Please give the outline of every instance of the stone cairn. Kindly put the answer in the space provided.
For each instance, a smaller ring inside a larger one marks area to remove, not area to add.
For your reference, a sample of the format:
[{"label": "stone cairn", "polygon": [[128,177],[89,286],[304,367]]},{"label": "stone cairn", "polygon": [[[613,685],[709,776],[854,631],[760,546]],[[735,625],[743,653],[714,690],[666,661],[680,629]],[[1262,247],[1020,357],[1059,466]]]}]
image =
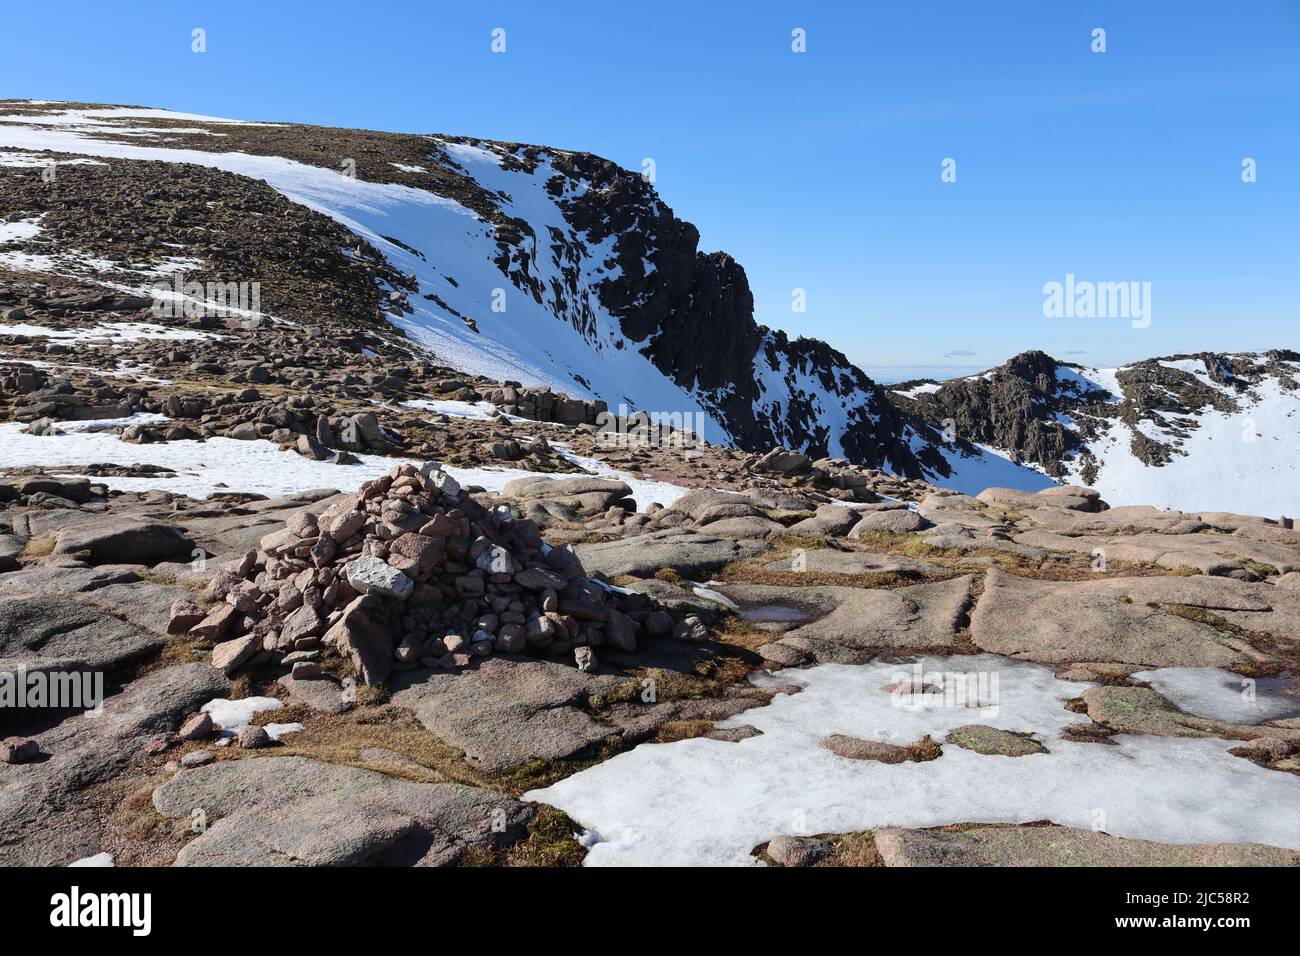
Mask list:
[{"label": "stone cairn", "polygon": [[319,514],[299,512],[283,528],[260,539],[260,549],[222,567],[205,592],[217,605],[205,612],[183,598],[173,610],[173,629],[215,643],[211,662],[230,674],[247,665],[278,663],[291,666],[296,677],[318,675],[322,653],[350,657],[358,679],[371,685],[385,682],[393,671],[419,667],[459,668],[494,653],[572,655],[584,671],[595,665],[597,647],[632,653],[639,634],[700,640],[704,630],[696,619],[682,625],[645,595],[611,590],[588,579],[570,548],[547,546],[533,521],[519,518],[505,505],[485,509],[433,462],[419,467],[405,463]]}]

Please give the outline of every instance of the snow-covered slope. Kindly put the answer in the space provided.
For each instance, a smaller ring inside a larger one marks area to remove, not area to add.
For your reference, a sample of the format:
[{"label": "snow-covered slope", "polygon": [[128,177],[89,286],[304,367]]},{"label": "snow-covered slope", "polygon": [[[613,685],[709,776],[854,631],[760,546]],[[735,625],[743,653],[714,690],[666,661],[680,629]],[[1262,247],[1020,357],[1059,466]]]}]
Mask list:
[{"label": "snow-covered slope", "polygon": [[[324,214],[376,249],[394,270],[384,301],[389,320],[448,366],[493,378],[535,386],[687,423],[710,441],[757,450],[779,445],[972,489],[986,472],[1008,485],[1040,487],[1043,476],[966,442],[945,443],[935,429],[899,410],[870,378],[829,345],[757,326],[744,269],[724,254],[698,252],[698,232],[674,216],[644,179],[590,154],[445,136],[416,136],[233,121],[157,110],[11,102],[0,104],[0,164],[36,166],[56,159],[60,176],[74,176],[76,162],[144,161],[202,166],[263,182],[293,202]],[[0,265],[90,273],[100,262],[89,249],[39,252],[12,240],[0,252]],[[138,279],[139,290],[191,253],[188,247]],[[34,239],[40,223],[10,224],[10,239]]]},{"label": "snow-covered slope", "polygon": [[954,419],[959,432],[1042,469],[1063,481],[1092,486],[1111,504],[1148,504],[1194,512],[1219,510],[1253,514],[1295,516],[1300,510],[1300,354],[1286,351],[1255,353],[1185,355],[1152,359],[1107,370],[1057,362],[1042,353],[1023,353],[1003,366],[979,375],[925,387],[909,384],[898,391],[899,400],[929,420]]}]

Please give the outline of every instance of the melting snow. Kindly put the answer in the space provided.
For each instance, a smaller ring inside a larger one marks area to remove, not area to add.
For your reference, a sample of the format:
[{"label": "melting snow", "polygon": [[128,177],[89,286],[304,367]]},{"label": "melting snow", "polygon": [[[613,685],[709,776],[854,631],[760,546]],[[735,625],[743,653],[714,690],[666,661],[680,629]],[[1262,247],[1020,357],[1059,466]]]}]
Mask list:
[{"label": "melting snow", "polygon": [[282,709],[284,706],[283,702],[275,698],[254,696],[236,700],[217,698],[203,705],[201,711],[210,714],[217,729],[233,731],[252,722],[256,714],[263,711]]},{"label": "melting snow", "polygon": [[1184,712],[1198,716],[1233,723],[1256,724],[1269,720],[1300,714],[1300,697],[1289,691],[1287,683],[1281,678],[1250,679],[1216,668],[1167,668],[1136,673],[1133,678],[1149,683],[1160,694]]},{"label": "melting snow", "polygon": [[217,338],[216,335],[140,322],[104,323],[93,326],[60,330],[26,323],[0,324],[0,335],[17,335],[31,337],[43,337],[72,341],[86,341],[107,339],[114,342],[128,342],[146,340],[165,340],[188,341]]},{"label": "melting snow", "polygon": [[[422,410],[451,417],[483,421],[494,420],[503,415],[496,406],[487,401],[469,402],[454,400],[428,400],[420,399],[400,403],[403,407]],[[506,419],[514,421],[527,421],[517,416],[504,415]]]},{"label": "melting snow", "polygon": [[908,389],[902,390],[898,389],[892,390],[894,394],[897,394],[906,398],[915,398],[917,395],[934,393],[940,390],[942,386],[940,383],[923,383]]},{"label": "melting snow", "polygon": [[[219,491],[242,491],[277,497],[311,489],[335,488],[348,493],[408,460],[359,454],[360,464],[340,465],[308,459],[266,440],[238,440],[219,436],[201,441],[177,441],[142,444],[122,442],[112,431],[128,425],[168,421],[164,415],[144,414],[121,419],[55,423],[61,435],[37,436],[24,433],[22,423],[0,423],[0,463],[7,467],[42,466],[55,472],[60,467],[107,463],[123,465],[150,464],[172,469],[176,476],[94,478],[109,488],[126,491],[160,489],[200,499]],[[629,484],[641,508],[654,501],[669,504],[689,490],[669,483],[640,479],[590,458],[568,454],[577,466],[589,467],[602,477],[617,478]],[[581,476],[587,472],[543,473],[523,469],[443,467],[464,486],[479,486],[490,492],[499,492],[512,480],[534,476],[557,478]]]},{"label": "melting snow", "polygon": [[[645,744],[525,797],[554,805],[599,837],[586,860],[588,865],[753,865],[750,849],[775,835],[857,831],[882,826],[928,827],[961,822],[1024,822],[1041,819],[1078,827],[1098,827],[1111,834],[1172,843],[1249,841],[1300,849],[1300,777],[1265,769],[1226,752],[1236,741],[1120,735],[1114,746],[1061,740],[1061,729],[1080,718],[1063,707],[1089,685],[1057,680],[1048,668],[987,655],[921,659],[925,674],[981,672],[998,677],[996,708],[899,707],[881,687],[913,676],[909,667],[879,662],[860,666],[824,665],[801,671],[785,670],[768,681],[803,685],[803,690],[725,721],[720,726],[753,725],[761,734],[735,743],[699,738],[664,744]],[[820,739],[837,733],[907,745],[929,733],[938,742],[951,727],[978,722],[1009,730],[1034,732],[1051,753],[1019,757],[985,756],[948,744],[937,761],[892,765],[841,758],[818,746]]]}]

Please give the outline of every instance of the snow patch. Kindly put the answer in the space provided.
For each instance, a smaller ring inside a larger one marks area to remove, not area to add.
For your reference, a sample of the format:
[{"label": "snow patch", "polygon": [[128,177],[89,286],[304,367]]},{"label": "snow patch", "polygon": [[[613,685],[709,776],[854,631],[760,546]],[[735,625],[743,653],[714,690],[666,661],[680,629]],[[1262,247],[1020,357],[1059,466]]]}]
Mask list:
[{"label": "snow patch", "polygon": [[[882,826],[931,827],[959,822],[1020,823],[1041,819],[1091,829],[1100,819],[1109,834],[1173,843],[1258,842],[1300,850],[1300,778],[1262,768],[1227,753],[1236,741],[1118,735],[1113,746],[1066,741],[1060,732],[1078,718],[1063,705],[1091,685],[1057,680],[1048,668],[989,655],[921,659],[925,673],[987,673],[998,677],[997,713],[942,706],[900,707],[881,689],[891,681],[911,679],[910,669],[896,664],[824,665],[801,671],[786,670],[765,682],[795,682],[804,688],[720,723],[723,728],[750,724],[761,733],[736,743],[699,738],[663,744],[644,744],[524,798],[553,805],[602,838],[591,849],[586,865],[755,865],[749,850],[776,835],[859,831]],[[841,758],[818,746],[818,740],[836,733],[906,745],[928,734],[940,742],[950,728],[975,722],[1034,734],[1051,752],[1019,757],[983,755],[948,744],[937,761],[891,765]]]}]

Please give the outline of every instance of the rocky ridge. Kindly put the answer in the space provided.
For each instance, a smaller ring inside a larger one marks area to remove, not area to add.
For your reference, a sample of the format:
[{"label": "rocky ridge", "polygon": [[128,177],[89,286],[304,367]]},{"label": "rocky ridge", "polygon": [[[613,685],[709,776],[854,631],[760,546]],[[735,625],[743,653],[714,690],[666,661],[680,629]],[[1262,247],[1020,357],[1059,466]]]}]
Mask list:
[{"label": "rocky ridge", "polygon": [[[951,424],[959,435],[997,449],[1060,480],[1077,480],[1090,486],[1109,480],[1116,489],[1123,483],[1129,459],[1138,470],[1165,468],[1190,456],[1233,457],[1295,438],[1293,406],[1300,391],[1300,354],[1286,349],[1259,353],[1175,355],[1148,359],[1107,371],[1061,362],[1039,351],[1027,351],[986,372],[946,382],[915,381],[898,384],[890,394],[896,402],[935,425]],[[1239,495],[1251,491],[1242,476],[1234,474],[1230,462],[1203,461],[1206,484],[1217,463],[1223,473],[1218,479]],[[1288,481],[1285,458],[1267,458],[1250,472],[1278,481]],[[1201,447],[1203,435],[1224,444],[1226,438],[1251,447]]]}]

